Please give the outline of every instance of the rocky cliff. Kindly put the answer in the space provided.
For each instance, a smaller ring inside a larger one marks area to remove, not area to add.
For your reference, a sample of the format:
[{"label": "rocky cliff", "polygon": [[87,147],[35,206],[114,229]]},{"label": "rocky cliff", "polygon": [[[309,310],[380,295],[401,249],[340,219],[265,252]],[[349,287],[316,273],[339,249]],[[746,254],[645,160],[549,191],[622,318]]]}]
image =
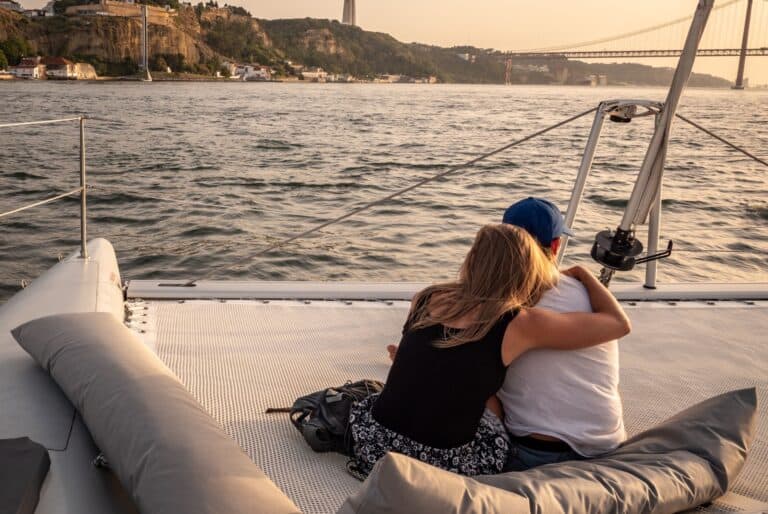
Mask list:
[{"label": "rocky cliff", "polygon": [[[362,78],[371,78],[380,74],[395,74],[419,77],[433,75],[445,82],[478,83],[504,83],[504,59],[502,53],[470,47],[445,48],[419,44],[405,44],[386,34],[367,31],[331,20],[306,19],[268,20],[254,19],[241,7],[216,7],[210,4],[193,6],[182,4],[170,23],[149,25],[150,67],[164,71],[168,65],[174,70],[210,74],[220,69],[220,64],[224,59],[272,65],[280,73],[289,73],[286,59],[309,66],[319,66],[330,72],[350,74]],[[50,56],[62,56],[93,64],[101,75],[123,75],[135,72],[140,56],[141,28],[138,19],[102,16],[62,16],[30,20],[0,7],[0,50],[4,42],[13,39],[14,55],[7,56],[11,61],[27,50]],[[610,82],[640,85],[668,86],[673,70],[633,64],[590,64],[565,60],[558,64],[543,60],[534,67],[551,70],[546,72],[513,73],[514,82],[545,84],[552,83],[580,83],[591,74],[607,74]],[[708,75],[694,74],[690,82],[691,86],[728,87],[729,81]],[[470,54],[472,59],[461,58]]]},{"label": "rocky cliff", "polygon": [[17,37],[23,35],[24,31],[24,26],[30,23],[21,15],[15,12],[6,9],[0,8],[0,41],[5,41],[13,37]]},{"label": "rocky cliff", "polygon": [[[141,22],[137,19],[101,16],[41,18],[30,20],[0,8],[0,41],[19,36],[25,38],[35,53],[52,56],[62,56],[93,63],[101,74],[115,72],[130,73],[140,60],[141,50]],[[176,62],[192,65],[214,61],[223,57],[204,41],[201,28],[191,8],[186,10],[168,26],[150,24],[148,47],[150,56],[173,56]]]},{"label": "rocky cliff", "polygon": [[[104,62],[118,62],[129,60],[136,62],[140,59],[141,31],[141,24],[139,20],[114,17],[98,17],[78,18],[54,18],[34,25],[28,32],[28,38],[38,52],[47,55],[70,55],[85,58],[92,58]],[[214,56],[215,52],[201,41],[195,34],[191,34],[177,26],[171,27],[153,25],[149,33],[149,54],[181,54],[187,62],[196,63]]]}]

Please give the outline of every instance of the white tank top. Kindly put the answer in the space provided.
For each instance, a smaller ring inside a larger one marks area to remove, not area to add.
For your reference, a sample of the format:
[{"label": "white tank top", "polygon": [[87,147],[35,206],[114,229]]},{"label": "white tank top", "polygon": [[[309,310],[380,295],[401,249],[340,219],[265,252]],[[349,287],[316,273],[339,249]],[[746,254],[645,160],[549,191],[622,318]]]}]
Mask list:
[{"label": "white tank top", "polygon": [[[612,341],[595,347],[572,351],[542,350],[529,351],[512,363],[507,372],[504,384],[498,395],[503,405],[507,431],[516,436],[525,436],[534,433],[552,436],[568,443],[574,451],[585,457],[593,457],[613,450],[626,439],[621,398],[619,392],[619,358],[617,341]],[[546,293],[537,306],[558,312],[592,312],[587,290],[578,280],[562,275],[558,285]]]}]

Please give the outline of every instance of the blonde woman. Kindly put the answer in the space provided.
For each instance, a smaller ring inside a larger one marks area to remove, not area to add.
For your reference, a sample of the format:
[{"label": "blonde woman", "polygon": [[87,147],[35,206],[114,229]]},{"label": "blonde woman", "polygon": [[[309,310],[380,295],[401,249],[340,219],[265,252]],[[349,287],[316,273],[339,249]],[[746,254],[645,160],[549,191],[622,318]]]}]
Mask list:
[{"label": "blonde woman", "polygon": [[629,320],[610,292],[581,267],[564,272],[583,282],[589,294],[594,312],[559,314],[532,307],[556,281],[557,271],[533,238],[523,229],[509,225],[487,225],[480,230],[463,264],[457,281],[428,287],[414,298],[399,347],[383,391],[353,406],[350,419],[357,469],[366,475],[388,451],[399,452],[438,467],[469,476],[501,472],[508,457],[509,438],[501,420],[486,407],[486,402],[501,388],[508,366],[523,353],[536,348],[573,349],[583,348],[621,337],[630,331]]}]

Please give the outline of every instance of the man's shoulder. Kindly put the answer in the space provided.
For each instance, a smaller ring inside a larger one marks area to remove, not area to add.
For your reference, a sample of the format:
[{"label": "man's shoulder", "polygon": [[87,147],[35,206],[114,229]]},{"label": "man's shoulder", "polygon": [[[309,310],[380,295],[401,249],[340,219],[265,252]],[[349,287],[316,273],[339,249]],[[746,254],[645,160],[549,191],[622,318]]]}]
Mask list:
[{"label": "man's shoulder", "polygon": [[537,306],[543,308],[559,312],[591,312],[592,310],[587,290],[581,282],[571,277],[561,274],[558,281],[557,285],[545,293]]}]

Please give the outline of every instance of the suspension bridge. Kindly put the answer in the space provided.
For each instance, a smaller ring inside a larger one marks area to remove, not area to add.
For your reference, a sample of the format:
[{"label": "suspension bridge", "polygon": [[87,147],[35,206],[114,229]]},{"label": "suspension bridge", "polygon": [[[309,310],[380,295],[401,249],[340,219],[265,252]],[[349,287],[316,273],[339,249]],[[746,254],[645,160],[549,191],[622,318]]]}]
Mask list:
[{"label": "suspension bridge", "polygon": [[[598,39],[551,47],[509,52],[505,52],[507,83],[511,83],[512,63],[518,61],[545,59],[552,60],[620,58],[667,58],[680,56],[691,20],[690,16],[668,21],[664,23]],[[725,0],[713,9],[697,55],[701,57],[740,57],[734,88],[743,90],[745,61],[747,57],[768,57],[768,0]]]}]

